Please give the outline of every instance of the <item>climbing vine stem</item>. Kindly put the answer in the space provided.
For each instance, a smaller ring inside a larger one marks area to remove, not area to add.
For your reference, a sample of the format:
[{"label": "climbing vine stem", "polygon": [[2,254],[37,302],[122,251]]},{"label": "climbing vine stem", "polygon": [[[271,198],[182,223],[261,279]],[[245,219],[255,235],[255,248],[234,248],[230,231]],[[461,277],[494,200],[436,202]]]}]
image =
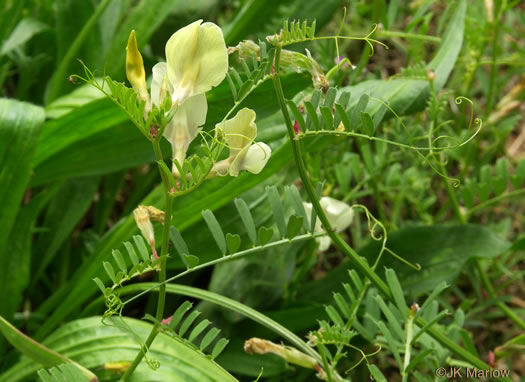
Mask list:
[{"label": "climbing vine stem", "polygon": [[153,140],[153,147],[156,160],[159,165],[159,170],[162,180],[165,197],[165,206],[164,210],[165,214],[162,234],[161,251],[161,259],[159,273],[158,271],[159,291],[155,319],[156,321],[153,326],[152,329],[140,351],[122,378],[126,382],[140,363],[159,332],[160,323],[163,318],[166,298],[166,256],[168,252],[169,236],[171,221],[172,207],[173,199],[170,194],[170,183],[161,169],[160,164],[163,159],[162,154],[158,140]]},{"label": "climbing vine stem", "polygon": [[[390,290],[386,284],[374,271],[363,258],[359,256],[355,250],[351,248],[333,228],[329,222],[321,206],[313,185],[308,174],[301,151],[300,143],[295,134],[291,118],[287,108],[283,90],[279,76],[280,57],[282,46],[277,45],[275,50],[274,61],[274,69],[272,74],[272,78],[277,98],[292,145],[293,154],[297,169],[307,194],[318,217],[331,240],[350,260],[355,269],[363,276],[369,279],[380,292],[390,300],[393,301],[393,296]],[[464,349],[439,330],[431,326],[426,331],[441,344],[463,359],[480,369],[489,369],[490,366],[473,354]],[[424,327],[426,322],[422,317],[418,317],[415,322],[419,327]]]}]

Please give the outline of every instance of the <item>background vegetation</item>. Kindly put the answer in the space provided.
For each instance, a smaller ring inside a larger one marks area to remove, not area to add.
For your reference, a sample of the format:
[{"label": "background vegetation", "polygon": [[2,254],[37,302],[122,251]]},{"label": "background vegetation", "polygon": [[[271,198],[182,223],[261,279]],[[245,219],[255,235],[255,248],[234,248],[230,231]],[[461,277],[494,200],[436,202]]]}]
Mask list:
[{"label": "background vegetation", "polygon": [[[115,353],[131,361],[140,347],[133,338],[114,328],[99,324],[106,307],[93,277],[109,280],[102,261],[113,261],[112,249],[127,253],[124,244],[138,234],[131,212],[139,204],[163,206],[160,179],[151,146],[113,102],[88,85],[66,79],[73,73],[84,74],[79,59],[99,76],[105,72],[117,81],[125,81],[125,48],[130,30],[135,29],[147,71],[164,57],[164,44],[174,31],[201,17],[222,27],[227,45],[234,46],[244,39],[262,40],[280,30],[284,20],[316,20],[316,36],[365,36],[378,24],[372,37],[389,46],[374,45],[374,55],[364,40],[340,40],[337,52],[333,39],[291,45],[289,49],[313,54],[339,95],[349,91],[348,110],[367,111],[350,122],[375,140],[333,133],[307,135],[301,140],[306,166],[313,183],[322,182],[321,193],[343,201],[366,206],[388,231],[387,247],[406,262],[385,252],[375,270],[393,292],[398,285],[385,268],[396,272],[406,304],[425,306],[423,316],[469,355],[495,368],[511,370],[514,381],[525,375],[524,342],[525,283],[524,186],[525,177],[523,104],[525,83],[525,11],[521,1],[340,1],[102,0],[4,1],[0,13],[0,188],[0,317],[0,381],[36,380],[36,370],[61,363],[23,340],[9,323],[40,342],[95,372],[101,380],[115,380],[120,376]],[[316,371],[292,365],[275,355],[248,355],[242,350],[245,339],[258,337],[295,346],[289,333],[303,340],[308,332],[318,329],[320,320],[334,324],[347,319],[341,298],[349,288],[359,291],[365,275],[347,272],[354,266],[335,246],[322,253],[316,250],[315,240],[295,240],[291,244],[270,246],[241,259],[194,271],[170,284],[167,310],[173,312],[187,299],[231,341],[215,361],[239,380],[252,381],[262,372],[261,381],[311,381]],[[274,185],[287,217],[296,212],[297,195],[308,201],[296,167],[272,81],[264,81],[241,104],[257,111],[258,140],[268,143],[275,151],[263,172],[209,180],[196,191],[174,200],[174,224],[201,265],[223,254],[201,211],[212,210],[223,231],[241,235],[240,251],[252,247],[250,228],[233,200],[243,198],[257,226],[280,228],[265,188]],[[412,351],[412,366],[401,362],[407,351],[407,318],[402,306],[383,302],[376,288],[365,289],[347,330],[351,344],[369,357],[350,347],[336,369],[351,380],[366,380],[371,372],[377,380],[434,380],[434,370],[440,366],[473,364],[423,335]],[[168,360],[188,358],[187,343],[160,337],[158,347],[172,350],[155,353],[165,379],[198,380],[192,369],[206,370],[201,357],[173,367]],[[382,242],[372,239],[365,214],[356,210],[355,220],[342,237],[372,265]],[[281,77],[287,98],[303,108],[314,92],[310,73],[288,71]],[[209,111],[205,131],[214,127],[235,104],[226,81],[208,94]],[[466,142],[481,125],[472,118],[482,119],[482,130],[466,145],[430,155],[413,147],[430,147],[443,134]],[[126,306],[125,316],[140,318],[155,311],[156,294],[143,295]],[[176,242],[170,247],[169,277],[187,268]],[[154,272],[145,273],[122,294],[137,293],[154,284]],[[134,379],[151,378],[153,372],[145,364]],[[147,333],[149,324],[134,322],[137,333]],[[351,60],[334,70],[337,54]],[[372,99],[386,101],[398,118]],[[334,105],[329,92],[323,96],[322,105]],[[315,107],[316,116],[327,123],[322,110]],[[230,65],[243,68],[232,55]],[[169,145],[163,145],[165,157],[169,157]],[[232,305],[234,300],[254,309]],[[406,263],[421,265],[419,272]],[[371,99],[360,105],[364,93]],[[381,139],[406,145],[390,145]]]}]

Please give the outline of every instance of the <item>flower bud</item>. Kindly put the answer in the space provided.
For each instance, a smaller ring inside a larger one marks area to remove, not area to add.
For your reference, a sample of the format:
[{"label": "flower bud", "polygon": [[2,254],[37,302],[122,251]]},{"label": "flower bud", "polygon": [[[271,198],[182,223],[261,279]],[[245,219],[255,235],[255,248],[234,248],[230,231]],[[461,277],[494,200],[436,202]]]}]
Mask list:
[{"label": "flower bud", "polygon": [[153,226],[150,219],[150,214],[149,207],[140,205],[133,211],[134,219],[142,235],[146,240],[152,249],[155,258],[158,257],[156,252],[155,245],[155,235]]},{"label": "flower bud", "polygon": [[296,349],[291,347],[276,344],[270,341],[254,337],[246,341],[244,345],[244,351],[250,354],[256,353],[257,354],[263,354],[272,353],[282,358],[288,362],[302,367],[317,370],[318,366],[317,361],[312,357],[303,353]]},{"label": "flower bud", "polygon": [[149,102],[149,96],[146,84],[144,66],[142,57],[138,49],[136,38],[134,29],[132,30],[129,37],[126,49],[126,75],[133,88],[141,101]]}]

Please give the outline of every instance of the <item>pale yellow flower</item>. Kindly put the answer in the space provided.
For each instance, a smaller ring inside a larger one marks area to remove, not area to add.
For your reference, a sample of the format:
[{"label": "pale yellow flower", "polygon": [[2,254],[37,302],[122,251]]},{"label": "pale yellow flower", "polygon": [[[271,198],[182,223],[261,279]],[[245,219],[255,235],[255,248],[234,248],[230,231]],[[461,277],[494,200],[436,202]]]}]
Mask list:
[{"label": "pale yellow flower", "polygon": [[256,115],[254,111],[247,108],[243,108],[237,113],[235,117],[217,125],[217,129],[220,129],[224,135],[230,154],[228,158],[216,164],[215,171],[220,174],[227,172],[232,176],[237,176],[241,170],[245,170],[255,174],[260,173],[265,166],[271,155],[271,148],[263,142],[254,142],[257,135],[257,128],[255,122]]},{"label": "pale yellow flower", "polygon": [[[352,207],[341,201],[328,197],[322,197],[320,200],[320,204],[327,218],[333,229],[337,232],[344,231],[352,223],[354,212]],[[318,242],[320,251],[326,251],[330,245],[330,238],[327,236],[317,237],[316,241]],[[303,202],[304,207],[309,221],[310,220],[312,211],[312,204]],[[315,223],[314,232],[323,232],[322,224],[319,218],[317,218]]]}]

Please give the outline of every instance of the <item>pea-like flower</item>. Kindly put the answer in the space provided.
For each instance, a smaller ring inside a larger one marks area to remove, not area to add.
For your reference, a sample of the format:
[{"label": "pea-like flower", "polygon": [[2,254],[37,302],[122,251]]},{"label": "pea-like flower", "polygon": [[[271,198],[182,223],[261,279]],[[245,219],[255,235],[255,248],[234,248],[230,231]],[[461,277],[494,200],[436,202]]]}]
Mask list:
[{"label": "pea-like flower", "polygon": [[[333,229],[337,232],[343,231],[350,226],[353,219],[354,213],[353,208],[341,201],[328,197],[322,197],[320,200],[320,204],[327,218]],[[330,238],[327,236],[323,236],[316,239],[319,245],[319,251],[326,251],[330,245]],[[304,207],[306,211],[308,219],[310,219],[312,210],[312,204],[303,202]],[[314,232],[323,232],[321,221],[317,218],[315,223]]]},{"label": "pea-like flower", "polygon": [[254,111],[248,108],[243,108],[233,118],[216,125],[217,130],[221,131],[224,136],[227,146],[230,150],[230,154],[228,158],[217,163],[212,171],[216,174],[221,175],[228,173],[232,176],[237,176],[241,170],[245,170],[255,174],[260,173],[265,166],[271,155],[271,148],[263,142],[254,142],[257,135],[257,128],[255,122],[256,115]]},{"label": "pea-like flower", "polygon": [[172,89],[171,96],[173,104],[181,104],[186,99],[195,95],[205,93],[222,82],[228,69],[228,55],[222,31],[217,25],[207,22],[203,24],[201,19],[173,33],[167,43],[165,49],[167,64],[167,76]]},{"label": "pea-like flower", "polygon": [[152,250],[154,258],[158,258],[158,256],[155,247],[155,235],[154,228],[151,221],[155,221],[164,223],[164,219],[165,215],[164,212],[152,206],[146,206],[140,205],[133,211],[134,219],[142,235],[146,240],[150,246]]},{"label": "pea-like flower", "polygon": [[151,101],[147,91],[143,61],[138,49],[134,31],[131,32],[127,47],[126,74],[139,99],[147,102],[146,113],[154,106],[159,107],[168,96],[171,100],[172,107],[177,108],[174,116],[164,130],[164,137],[170,141],[173,151],[173,159],[178,161],[182,165],[188,148],[191,142],[197,135],[199,128],[205,123],[207,111],[207,105],[205,93],[222,82],[228,69],[228,55],[222,30],[215,24],[199,20],[178,30],[170,38],[165,46],[166,63],[158,63],[152,68],[153,76],[151,86]]}]

